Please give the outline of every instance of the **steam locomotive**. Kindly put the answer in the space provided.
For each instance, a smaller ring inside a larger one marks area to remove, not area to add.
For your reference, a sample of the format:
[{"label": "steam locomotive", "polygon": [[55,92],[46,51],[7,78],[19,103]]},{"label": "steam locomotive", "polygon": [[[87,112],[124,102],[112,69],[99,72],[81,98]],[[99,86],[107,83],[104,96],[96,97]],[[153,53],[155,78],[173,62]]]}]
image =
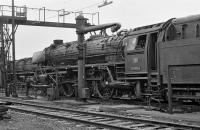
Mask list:
[{"label": "steam locomotive", "polygon": [[[90,96],[96,96],[102,98],[109,98],[113,97],[124,98],[143,98],[147,95],[150,95],[158,99],[165,99],[168,95],[168,89],[170,85],[173,91],[172,98],[176,100],[183,100],[200,101],[200,37],[200,14],[186,17],[171,19],[165,22],[136,28],[129,30],[121,30],[115,35],[109,36],[102,32],[100,35],[93,35],[83,43],[86,50],[86,63],[85,67],[86,75],[86,85],[90,91]],[[65,43],[61,40],[54,40],[54,43],[42,51],[34,53],[33,57],[28,60],[26,59],[29,63],[24,63],[23,59],[19,61],[15,64],[19,70],[17,74],[20,75],[31,73],[37,77],[38,82],[44,85],[48,85],[57,82],[65,96],[69,97],[74,95],[77,84],[77,73],[78,45],[77,41]],[[24,66],[29,66],[29,69],[28,69]]]}]

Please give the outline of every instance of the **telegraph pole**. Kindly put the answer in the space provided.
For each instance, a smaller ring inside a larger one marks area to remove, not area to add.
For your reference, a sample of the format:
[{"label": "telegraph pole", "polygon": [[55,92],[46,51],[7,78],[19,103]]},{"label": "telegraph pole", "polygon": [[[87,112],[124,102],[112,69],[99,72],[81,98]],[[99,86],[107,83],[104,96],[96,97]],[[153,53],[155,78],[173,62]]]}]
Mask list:
[{"label": "telegraph pole", "polygon": [[13,97],[17,97],[18,95],[17,96],[16,83],[16,78],[15,63],[15,11],[14,0],[12,0],[12,51],[13,63],[12,61],[13,69],[13,82],[12,91],[12,95]]}]

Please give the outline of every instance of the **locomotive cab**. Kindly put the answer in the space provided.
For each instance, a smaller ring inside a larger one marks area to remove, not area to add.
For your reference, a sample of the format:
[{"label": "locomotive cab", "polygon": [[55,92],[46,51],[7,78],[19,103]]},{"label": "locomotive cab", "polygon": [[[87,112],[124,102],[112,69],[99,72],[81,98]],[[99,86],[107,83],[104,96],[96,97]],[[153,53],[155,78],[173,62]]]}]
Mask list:
[{"label": "locomotive cab", "polygon": [[149,32],[144,34],[134,35],[127,37],[124,42],[125,42],[126,46],[125,50],[126,60],[125,58],[126,66],[126,74],[147,74],[147,72],[157,71],[157,44],[158,32],[154,31],[155,32]]},{"label": "locomotive cab", "polygon": [[[158,31],[159,27],[150,26],[153,28],[149,29],[143,29],[137,30],[131,35],[124,40],[126,46],[125,51],[125,70],[126,78],[125,78],[127,82],[136,82],[135,93],[137,97],[141,97],[142,93],[146,93],[143,91],[148,87],[150,83],[149,81],[151,74],[158,74],[158,67],[157,52],[157,47]],[[154,76],[155,77],[158,75]]]},{"label": "locomotive cab", "polygon": [[125,55],[126,55],[125,62],[126,62],[125,69],[126,74],[134,74],[139,72],[140,73],[146,73],[147,71],[146,55],[147,53],[146,49],[147,35],[143,34],[145,35],[141,35],[137,36],[137,35],[130,36],[126,39],[125,44],[126,42]]},{"label": "locomotive cab", "polygon": [[[136,83],[135,90],[135,94],[136,98],[141,98],[142,92],[143,94],[143,90],[141,87],[141,83],[143,83],[147,80],[147,69],[148,71],[147,64],[148,64],[147,61],[147,34],[144,34],[140,35],[136,35],[130,36],[126,39],[125,40],[126,47],[125,50],[125,81],[130,82],[134,82]],[[140,82],[143,81],[145,81],[144,82]]]}]

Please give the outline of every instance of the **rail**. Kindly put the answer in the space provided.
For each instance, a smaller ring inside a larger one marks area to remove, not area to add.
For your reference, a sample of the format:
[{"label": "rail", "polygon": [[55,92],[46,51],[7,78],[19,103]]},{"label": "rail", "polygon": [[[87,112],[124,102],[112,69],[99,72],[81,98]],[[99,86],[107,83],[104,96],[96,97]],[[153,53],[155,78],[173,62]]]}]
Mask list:
[{"label": "rail", "polygon": [[[101,126],[105,128],[120,129],[128,130],[143,129],[164,129],[168,129],[181,130],[192,129],[196,130],[200,129],[200,126],[198,125],[187,124],[181,123],[171,122],[152,119],[150,120],[145,118],[135,117],[129,117],[103,113],[95,112],[80,109],[66,108],[56,107],[52,105],[46,105],[29,101],[22,101],[15,99],[4,98],[6,97],[0,99],[1,101],[6,102],[10,102],[17,105],[17,104],[21,106],[11,106],[8,108],[15,110],[30,113],[42,115],[54,118],[65,119],[63,120],[68,119],[88,124],[97,125]],[[125,123],[125,126],[121,126],[122,124],[120,123]],[[49,115],[46,111],[51,111]],[[53,116],[51,112],[53,109]],[[62,114],[64,113],[71,113],[69,114]],[[43,111],[39,112],[41,111],[39,110],[45,110]],[[142,128],[138,127],[141,126]]]}]

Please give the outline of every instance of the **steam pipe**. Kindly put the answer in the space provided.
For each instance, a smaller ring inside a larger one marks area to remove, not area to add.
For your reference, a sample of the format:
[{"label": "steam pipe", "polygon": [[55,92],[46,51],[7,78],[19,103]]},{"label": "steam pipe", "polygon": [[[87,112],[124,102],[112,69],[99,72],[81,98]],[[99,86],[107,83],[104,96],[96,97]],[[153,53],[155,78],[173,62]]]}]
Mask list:
[{"label": "steam pipe", "polygon": [[95,26],[83,27],[78,30],[77,33],[81,33],[85,34],[92,31],[103,30],[104,29],[111,28],[111,31],[114,32],[115,32],[121,28],[121,24],[119,23],[110,23],[106,24],[103,24]]}]

